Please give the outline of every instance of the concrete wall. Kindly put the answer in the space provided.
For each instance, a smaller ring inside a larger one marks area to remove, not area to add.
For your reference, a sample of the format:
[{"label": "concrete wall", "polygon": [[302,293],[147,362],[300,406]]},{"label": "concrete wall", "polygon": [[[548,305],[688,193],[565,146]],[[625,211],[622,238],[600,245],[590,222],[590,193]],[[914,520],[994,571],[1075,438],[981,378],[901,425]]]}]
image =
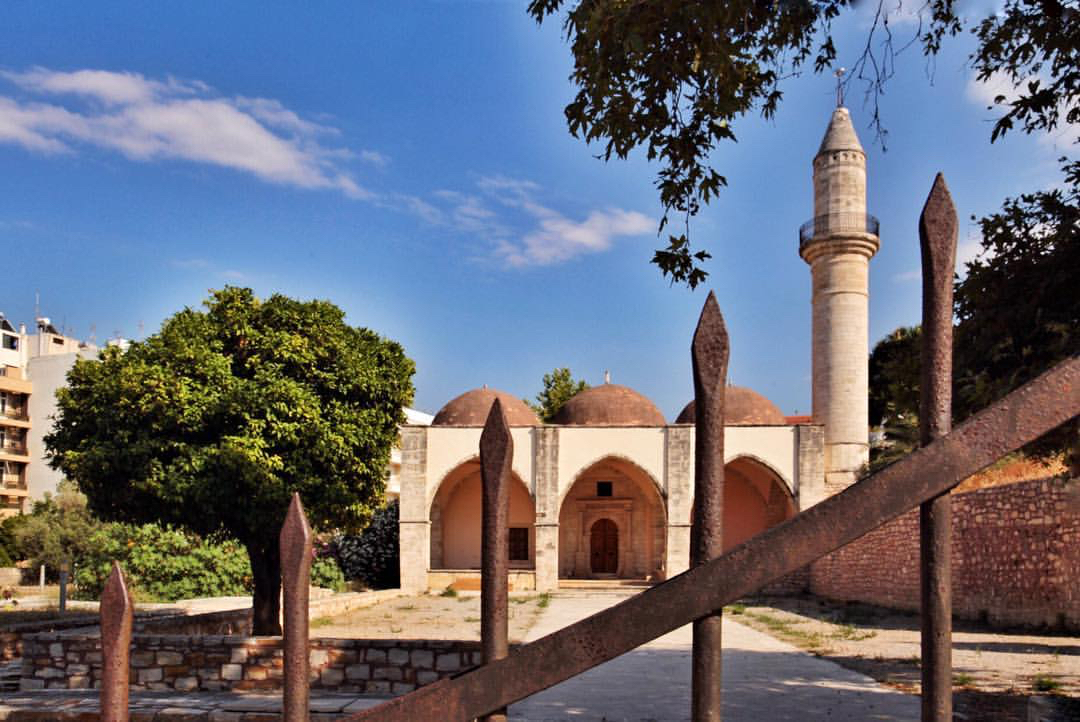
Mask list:
[{"label": "concrete wall", "polygon": [[66,375],[78,358],[96,358],[96,349],[75,353],[67,353],[37,356],[30,359],[27,364],[27,375],[34,385],[34,392],[30,400],[30,412],[31,428],[28,435],[28,445],[31,459],[27,469],[27,484],[30,502],[42,499],[45,493],[55,494],[58,483],[64,479],[63,474],[49,467],[45,458],[44,438],[52,429],[57,407],[55,394],[58,389],[66,385]]}]

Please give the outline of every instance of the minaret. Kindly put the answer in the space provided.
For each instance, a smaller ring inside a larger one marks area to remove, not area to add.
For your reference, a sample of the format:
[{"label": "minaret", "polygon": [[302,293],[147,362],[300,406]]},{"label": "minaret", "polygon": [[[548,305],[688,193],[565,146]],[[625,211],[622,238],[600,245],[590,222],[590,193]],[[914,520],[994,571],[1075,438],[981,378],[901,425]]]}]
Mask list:
[{"label": "minaret", "polygon": [[866,214],[866,157],[855,132],[847,108],[836,107],[813,164],[814,218],[800,228],[800,255],[812,268],[812,409],[814,422],[824,426],[826,495],[834,494],[855,481],[859,468],[869,460],[868,415],[868,260],[879,250],[878,220]]}]

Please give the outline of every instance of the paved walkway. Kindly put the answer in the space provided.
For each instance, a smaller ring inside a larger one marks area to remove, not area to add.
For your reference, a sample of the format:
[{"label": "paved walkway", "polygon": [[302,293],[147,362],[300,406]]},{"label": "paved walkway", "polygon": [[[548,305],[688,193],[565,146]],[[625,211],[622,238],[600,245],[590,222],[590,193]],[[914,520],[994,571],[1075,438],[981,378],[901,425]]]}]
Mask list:
[{"label": "paved walkway", "polygon": [[[758,720],[811,722],[822,720],[842,722],[862,720],[918,720],[920,699],[883,687],[868,678],[812,656],[725,618],[724,629],[724,722],[749,722]],[[689,720],[691,631],[689,625],[577,677],[511,706],[509,711],[512,722],[600,721],[664,722]],[[280,695],[224,693],[137,693],[132,695],[133,719],[161,722],[264,722],[279,718]],[[91,691],[43,691],[0,695],[0,720],[24,721],[95,719],[97,696]],[[582,592],[556,594],[529,636],[529,642],[627,598],[629,592]],[[332,719],[379,703],[376,699],[315,692],[312,696],[312,721]]]},{"label": "paved walkway", "polygon": [[[918,720],[920,699],[882,686],[871,679],[814,656],[725,618],[723,630],[724,722],[750,722],[764,719],[800,721]],[[691,629],[688,625],[629,653],[510,707],[509,716],[514,722],[581,721],[665,722],[690,720]],[[528,637],[532,641],[622,600],[626,594],[589,594],[577,596],[556,596]]]}]

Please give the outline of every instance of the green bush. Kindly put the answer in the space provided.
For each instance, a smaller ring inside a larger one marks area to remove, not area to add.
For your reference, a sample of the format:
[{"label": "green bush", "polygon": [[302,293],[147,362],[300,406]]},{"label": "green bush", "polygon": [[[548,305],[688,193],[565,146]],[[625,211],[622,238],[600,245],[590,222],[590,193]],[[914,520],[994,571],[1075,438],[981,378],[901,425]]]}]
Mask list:
[{"label": "green bush", "polygon": [[243,595],[250,593],[252,576],[248,557],[243,547],[236,541],[211,542],[191,533],[153,524],[138,526],[113,523],[105,526],[93,534],[91,541],[92,552],[79,566],[76,573],[77,599],[98,599],[115,560],[119,562],[137,598],[149,601],[172,601],[199,597]]},{"label": "green bush", "polygon": [[313,562],[310,575],[310,582],[312,586],[330,589],[339,592],[345,590],[345,577],[336,559],[332,556],[319,556]]},{"label": "green bush", "polygon": [[398,502],[393,501],[375,512],[370,523],[359,536],[340,536],[335,542],[336,553],[346,580],[361,580],[371,588],[393,588],[399,586],[399,565]]},{"label": "green bush", "polygon": [[14,563],[6,548],[0,544],[0,568],[6,567],[10,567],[14,566]]}]

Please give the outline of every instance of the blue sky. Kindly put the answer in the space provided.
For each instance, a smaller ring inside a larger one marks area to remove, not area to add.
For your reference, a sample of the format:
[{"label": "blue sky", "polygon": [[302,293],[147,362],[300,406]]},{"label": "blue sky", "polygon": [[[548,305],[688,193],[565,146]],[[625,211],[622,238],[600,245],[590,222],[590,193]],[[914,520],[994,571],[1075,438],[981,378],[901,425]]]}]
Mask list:
[{"label": "blue sky", "polygon": [[[566,130],[562,109],[572,96],[570,55],[557,21],[536,27],[521,2],[326,2],[300,9],[290,3],[54,3],[6,2],[0,13],[0,164],[0,234],[7,270],[0,308],[13,322],[32,323],[36,292],[43,312],[81,338],[141,337],[155,331],[164,318],[226,284],[250,285],[258,293],[327,298],[344,308],[350,321],[401,341],[418,366],[416,407],[433,412],[450,397],[482,383],[531,398],[550,369],[565,365],[595,385],[609,368],[614,382],[635,386],[672,418],[692,394],[688,343],[707,290],[671,286],[648,261],[658,245],[654,168],[640,156],[606,164]],[[692,225],[692,238],[713,253],[708,287],[716,291],[732,337],[731,379],[768,395],[787,413],[810,412],[809,268],[797,256],[797,227],[811,216],[810,165],[835,101],[832,77],[808,74],[785,82],[785,100],[773,122],[750,116],[734,126],[739,139],[713,155],[731,185]],[[973,252],[976,226],[966,219],[993,211],[1004,197],[1056,183],[1056,163],[1070,139],[1014,136],[990,145],[992,88],[977,87],[966,61],[971,41],[951,40],[931,73],[916,47],[901,56],[882,102],[888,151],[875,144],[860,92],[853,90],[847,103],[868,154],[869,212],[882,219],[882,248],[871,264],[871,341],[919,317],[917,217],[936,171],[943,170],[959,208],[961,256]],[[836,24],[841,64],[850,64],[866,39],[865,8]],[[898,36],[915,28],[901,18],[894,28]]]}]

